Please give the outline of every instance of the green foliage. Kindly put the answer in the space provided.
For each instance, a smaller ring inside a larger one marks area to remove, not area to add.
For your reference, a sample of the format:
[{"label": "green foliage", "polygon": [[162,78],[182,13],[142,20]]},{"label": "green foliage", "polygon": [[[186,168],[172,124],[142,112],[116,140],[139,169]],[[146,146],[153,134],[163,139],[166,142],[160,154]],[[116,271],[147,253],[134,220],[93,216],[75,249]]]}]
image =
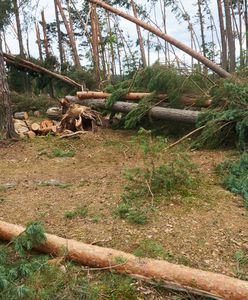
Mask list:
[{"label": "green foliage", "polygon": [[136,145],[138,144],[142,152],[142,159],[143,163],[142,167],[138,167],[127,170],[124,175],[128,182],[127,183],[121,196],[121,201],[116,210],[116,214],[121,218],[126,218],[130,223],[146,224],[148,221],[148,216],[153,209],[153,205],[162,200],[168,198],[173,195],[178,194],[183,196],[187,193],[189,188],[196,187],[197,180],[193,175],[194,167],[185,155],[175,153],[166,158],[168,162],[164,162],[165,149],[168,142],[162,137],[152,137],[151,132],[141,128],[137,135],[132,142],[132,143]]},{"label": "green foliage", "polygon": [[33,222],[29,224],[24,232],[13,240],[15,250],[22,256],[25,256],[26,251],[31,249],[36,246],[43,244],[46,240],[44,229],[41,223],[39,222]]},{"label": "green foliage", "polygon": [[171,254],[165,250],[163,246],[160,244],[152,240],[144,240],[140,242],[138,248],[133,252],[134,254],[135,255],[139,257],[146,257],[158,259],[159,258],[169,260],[167,259],[171,257]]},{"label": "green foliage", "polygon": [[200,114],[198,120],[197,124],[199,127],[205,125],[205,127],[197,140],[193,143],[193,147],[200,148],[206,146],[214,148],[221,146],[237,144],[240,149],[247,149],[248,143],[248,113],[247,109],[248,101],[248,86],[247,81],[243,81],[232,79],[228,80],[222,81],[219,86],[212,89],[212,95],[213,103],[211,108]]},{"label": "green foliage", "polygon": [[121,100],[123,96],[129,92],[148,92],[152,94],[140,100],[137,107],[137,108],[127,114],[121,124],[127,129],[135,128],[147,119],[150,121],[147,117],[150,108],[162,101],[158,99],[157,94],[167,94],[169,102],[169,106],[177,108],[183,107],[179,100],[183,94],[196,94],[200,101],[204,96],[203,90],[209,88],[209,82],[205,80],[202,76],[194,74],[191,76],[183,76],[174,68],[160,65],[159,63],[155,63],[154,65],[136,72],[132,80],[129,79],[113,86],[107,86],[105,91],[112,93],[108,100],[108,109],[117,101]]},{"label": "green foliage", "polygon": [[83,218],[87,216],[88,212],[88,208],[86,206],[82,206],[77,208],[72,211],[67,211],[64,213],[64,217],[68,219],[72,219],[76,217],[80,217]]},{"label": "green foliage", "polygon": [[236,275],[237,275],[239,279],[244,280],[248,280],[247,269],[248,271],[248,256],[241,250],[235,251],[234,258],[236,262],[236,267],[235,272],[236,270]]},{"label": "green foliage", "polygon": [[227,189],[236,194],[242,195],[245,200],[247,206],[248,208],[248,152],[244,152],[241,156],[237,161],[231,162],[225,162],[221,164],[217,167],[219,171],[220,169],[225,176],[223,180],[223,184]]},{"label": "green foliage", "polygon": [[14,246],[15,251],[20,255],[20,258],[16,260],[12,258],[13,256],[10,249],[4,246],[0,246],[0,288],[1,294],[4,298],[2,299],[14,299],[33,298],[33,289],[25,285],[24,282],[25,279],[31,277],[38,270],[42,268],[44,261],[43,259],[39,259],[31,261],[28,260],[26,256],[26,251],[30,250],[34,247],[43,244],[46,240],[43,227],[39,222],[31,222],[27,227],[25,231],[13,240]]},{"label": "green foliage", "polygon": [[31,111],[35,111],[37,110],[43,113],[45,113],[48,108],[52,106],[56,106],[58,102],[46,96],[36,96],[28,94],[23,94],[21,95],[13,92],[12,94],[11,92],[11,100],[13,104],[13,110],[14,112],[27,111],[27,112]]},{"label": "green foliage", "polygon": [[52,153],[53,157],[74,157],[75,155],[75,150],[63,150],[59,148],[57,148],[53,150]]}]

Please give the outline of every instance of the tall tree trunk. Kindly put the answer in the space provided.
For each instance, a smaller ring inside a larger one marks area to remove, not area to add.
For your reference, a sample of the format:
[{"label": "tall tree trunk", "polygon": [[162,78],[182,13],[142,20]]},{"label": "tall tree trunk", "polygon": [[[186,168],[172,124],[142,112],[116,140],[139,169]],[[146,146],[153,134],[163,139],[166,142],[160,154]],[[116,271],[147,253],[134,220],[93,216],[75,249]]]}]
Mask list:
[{"label": "tall tree trunk", "polygon": [[239,25],[239,35],[240,51],[240,66],[243,67],[244,65],[244,60],[243,43],[243,38],[242,21],[242,15],[241,2],[242,1],[238,0],[238,9]]},{"label": "tall tree trunk", "polygon": [[232,20],[230,10],[230,6],[231,4],[229,0],[224,0],[225,13],[226,19],[226,28],[228,45],[229,53],[229,66],[230,72],[234,72],[236,67],[235,45],[235,40],[232,27]]},{"label": "tall tree trunk", "polygon": [[60,27],[60,23],[58,9],[56,4],[56,0],[54,0],[54,4],[56,20],[57,33],[58,37],[58,46],[60,58],[60,61],[61,67],[64,62],[63,52],[62,39],[61,31]]},{"label": "tall tree trunk", "polygon": [[111,61],[111,66],[112,76],[114,77],[116,74],[116,69],[115,58],[115,54],[113,44],[113,34],[112,32],[110,18],[108,10],[106,13],[107,21],[107,26],[109,38],[110,47]]},{"label": "tall tree trunk", "polygon": [[40,61],[43,61],[43,55],[42,50],[41,39],[40,35],[39,24],[37,23],[35,23],[36,36],[38,48],[39,53],[39,57]]},{"label": "tall tree trunk", "polygon": [[[140,48],[141,56],[143,67],[147,67],[146,57],[145,52],[144,46],[144,42],[141,32],[140,26],[136,25],[138,37],[138,40]],[[131,2],[132,7],[134,16],[136,18],[138,18],[137,9],[136,10],[136,5],[133,0],[130,0]]]},{"label": "tall tree trunk", "polygon": [[100,68],[99,49],[99,40],[98,27],[97,22],[98,22],[97,18],[96,9],[96,5],[94,4],[90,6],[90,13],[92,32],[92,41],[93,55],[93,59],[95,78],[97,86],[99,86],[100,82]]},{"label": "tall tree trunk", "polygon": [[22,32],[20,20],[19,9],[18,5],[17,0],[13,0],[14,12],[16,21],[17,31],[18,41],[19,45],[20,55],[22,58],[25,58],[24,47],[23,43]]},{"label": "tall tree trunk", "polygon": [[225,32],[224,19],[222,7],[222,3],[221,0],[217,0],[218,11],[220,28],[221,42],[222,47],[221,52],[221,64],[223,68],[223,69],[227,70],[228,68],[227,50],[226,34]]},{"label": "tall tree trunk", "polygon": [[245,26],[245,30],[246,44],[246,48],[245,46],[246,52],[246,64],[248,64],[248,4],[247,0],[244,0],[244,12]]},{"label": "tall tree trunk", "polygon": [[14,129],[14,126],[12,116],[12,108],[11,104],[10,95],[5,69],[5,67],[2,48],[2,34],[0,31],[0,137],[7,138],[12,138],[17,137],[17,135]]},{"label": "tall tree trunk", "polygon": [[198,10],[198,14],[200,26],[201,35],[202,45],[203,54],[206,58],[206,46],[204,30],[204,23],[205,23],[202,12],[202,0],[197,0]]},{"label": "tall tree trunk", "polygon": [[44,9],[41,13],[42,21],[43,35],[44,41],[44,45],[46,56],[47,57],[48,57],[50,53],[49,48],[48,40],[47,35],[47,27],[44,11]]},{"label": "tall tree trunk", "polygon": [[81,67],[80,60],[77,49],[76,44],[75,37],[72,29],[71,28],[69,23],[65,15],[64,11],[62,7],[61,2],[60,0],[55,0],[61,16],[63,20],[65,26],[69,39],[74,63],[77,69],[80,69]]}]

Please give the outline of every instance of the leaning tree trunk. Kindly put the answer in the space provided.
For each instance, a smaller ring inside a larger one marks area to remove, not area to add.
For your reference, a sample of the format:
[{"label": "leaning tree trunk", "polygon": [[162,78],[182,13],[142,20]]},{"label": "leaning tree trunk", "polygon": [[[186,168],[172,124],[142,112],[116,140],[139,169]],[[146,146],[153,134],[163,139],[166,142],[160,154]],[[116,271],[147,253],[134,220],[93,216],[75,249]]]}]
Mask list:
[{"label": "leaning tree trunk", "polygon": [[228,78],[232,75],[226,71],[213,62],[208,59],[188,46],[154,27],[136,18],[117,9],[100,0],[88,0],[92,3],[94,3],[113,13],[122,17],[151,32],[157,36],[168,42],[193,57],[197,60],[202,63],[215,72],[220,76],[224,78]]},{"label": "leaning tree trunk", "polygon": [[46,58],[49,57],[50,52],[49,49],[49,45],[47,35],[47,26],[45,17],[44,10],[41,12],[42,22],[43,34],[44,40],[44,44],[46,56]]},{"label": "leaning tree trunk", "polygon": [[60,0],[56,0],[56,3],[66,29],[70,43],[71,51],[72,51],[73,59],[75,65],[77,69],[80,69],[81,67],[80,59],[78,53],[75,38],[74,34],[66,17]]},{"label": "leaning tree trunk", "polygon": [[40,34],[39,25],[38,23],[35,23],[36,37],[37,43],[39,54],[40,61],[43,61],[43,58],[42,47]]},{"label": "leaning tree trunk", "polygon": [[[138,38],[140,49],[142,61],[143,67],[146,67],[147,65],[145,52],[144,45],[143,37],[142,36],[140,26],[136,25],[137,30]],[[133,0],[131,0],[131,4],[133,11],[134,17],[137,18],[138,18],[137,9],[136,10],[136,5]]]},{"label": "leaning tree trunk", "polygon": [[0,34],[0,137],[6,138],[10,138],[17,137],[17,135],[14,129],[14,126],[12,116],[12,109],[11,104],[10,95],[5,69],[3,54],[2,48],[2,44],[1,31]]}]

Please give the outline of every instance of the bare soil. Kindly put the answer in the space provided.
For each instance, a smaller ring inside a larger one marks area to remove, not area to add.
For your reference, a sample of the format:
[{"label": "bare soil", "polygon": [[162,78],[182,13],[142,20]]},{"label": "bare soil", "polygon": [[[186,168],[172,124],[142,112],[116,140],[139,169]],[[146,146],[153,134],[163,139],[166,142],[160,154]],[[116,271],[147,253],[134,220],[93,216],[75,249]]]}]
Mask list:
[{"label": "bare soil", "polygon": [[[8,190],[0,189],[0,219],[9,222],[25,225],[30,221],[41,220],[44,224],[47,232],[53,233],[63,237],[76,239],[89,243],[99,242],[102,246],[111,247],[129,252],[133,252],[143,240],[153,240],[163,245],[166,250],[171,253],[172,259],[176,262],[233,276],[237,275],[237,263],[234,257],[235,251],[242,249],[247,252],[248,238],[248,215],[242,198],[234,195],[221,187],[220,180],[214,172],[214,166],[226,158],[234,155],[233,151],[193,151],[187,150],[192,160],[198,166],[200,181],[199,186],[190,197],[160,202],[148,225],[135,225],[116,217],[114,211],[118,203],[126,181],[123,177],[123,170],[136,166],[140,161],[140,152],[129,143],[133,133],[126,131],[101,130],[97,133],[87,133],[79,139],[62,140],[52,137],[10,143],[0,144],[0,187],[6,186]],[[64,216],[65,212],[71,211],[85,204],[88,208],[88,214],[84,218],[79,216],[69,219]],[[75,157],[54,157],[50,154],[55,148],[75,150]],[[62,183],[57,186],[46,184],[55,182]]]}]

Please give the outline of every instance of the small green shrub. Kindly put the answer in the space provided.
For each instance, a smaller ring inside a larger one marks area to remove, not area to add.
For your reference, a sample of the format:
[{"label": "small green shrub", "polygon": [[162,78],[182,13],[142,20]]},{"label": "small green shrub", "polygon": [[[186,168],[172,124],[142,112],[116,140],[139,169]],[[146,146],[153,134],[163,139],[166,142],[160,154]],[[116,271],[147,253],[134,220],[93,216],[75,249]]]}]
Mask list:
[{"label": "small green shrub", "polygon": [[234,258],[236,262],[236,268],[235,270],[237,277],[243,280],[248,280],[247,269],[248,271],[248,256],[241,250],[235,251]]},{"label": "small green shrub", "polygon": [[127,220],[131,223],[137,224],[144,225],[148,223],[148,218],[145,212],[142,211],[137,209],[134,209],[130,210],[127,216]]},{"label": "small green shrub", "polygon": [[147,257],[154,258],[167,259],[171,257],[172,257],[172,255],[164,249],[164,247],[160,244],[152,240],[144,240],[139,243],[139,247],[133,252],[134,254],[135,255],[139,257]]},{"label": "small green shrub", "polygon": [[52,153],[53,157],[74,157],[75,155],[75,150],[63,150],[59,148],[57,148],[53,150]]},{"label": "small green shrub", "polygon": [[72,211],[67,211],[64,213],[64,217],[68,219],[72,219],[76,217],[80,217],[83,218],[87,216],[88,212],[88,208],[86,206],[82,206],[77,208]]},{"label": "small green shrub", "polygon": [[[127,180],[127,183],[121,196],[121,201],[116,210],[116,214],[121,218],[126,218],[131,222],[141,224],[146,224],[148,221],[148,211],[154,208],[155,202],[160,202],[163,197],[169,197],[176,194],[180,194],[183,197],[188,194],[188,188],[196,188],[198,182],[195,175],[195,168],[186,155],[182,153],[167,154],[166,163],[164,161],[164,157],[167,141],[162,137],[152,137],[151,132],[141,129],[131,143],[138,144],[142,151],[143,166],[130,169],[125,172],[124,175]],[[168,162],[168,156],[170,157]]]},{"label": "small green shrub", "polygon": [[223,163],[222,163],[217,167],[217,171],[223,175],[224,175],[223,184],[227,189],[235,194],[241,195],[244,199],[247,207],[248,207],[248,152],[244,152],[241,156],[237,161],[227,161]]}]

